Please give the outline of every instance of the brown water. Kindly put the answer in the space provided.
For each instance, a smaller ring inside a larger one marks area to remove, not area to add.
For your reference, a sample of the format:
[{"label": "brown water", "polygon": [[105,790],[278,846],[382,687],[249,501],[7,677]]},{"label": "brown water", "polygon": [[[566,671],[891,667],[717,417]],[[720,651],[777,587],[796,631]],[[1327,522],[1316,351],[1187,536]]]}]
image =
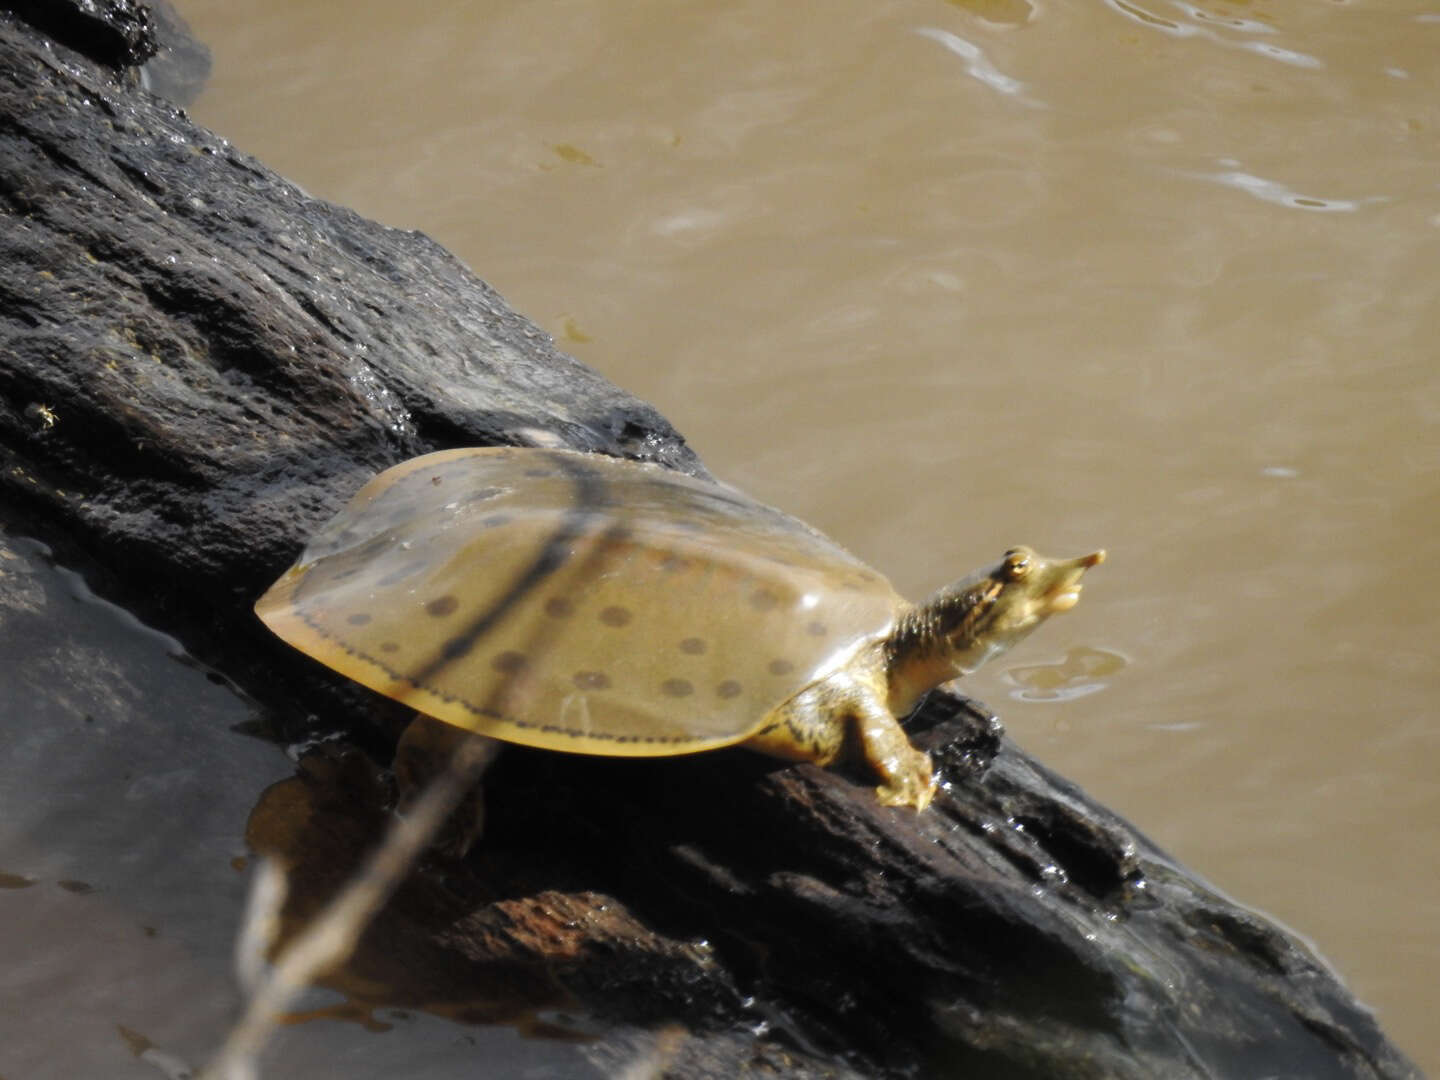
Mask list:
[{"label": "brown water", "polygon": [[458,254],[576,355],[664,410],[722,477],[821,526],[916,595],[1022,541],[1060,554],[1109,547],[1083,604],[973,684],[1025,746],[1125,815],[1222,889],[1310,936],[1426,1070],[1440,1072],[1440,1037],[1431,1020],[1440,955],[1440,726],[1437,721],[1440,572],[1440,18],[1420,2],[1098,0],[1069,4],[1000,0],[838,0],[834,4],[469,3],[313,5],[190,0],[181,7],[218,62],[195,116],[311,191],[393,225],[422,229]]}]

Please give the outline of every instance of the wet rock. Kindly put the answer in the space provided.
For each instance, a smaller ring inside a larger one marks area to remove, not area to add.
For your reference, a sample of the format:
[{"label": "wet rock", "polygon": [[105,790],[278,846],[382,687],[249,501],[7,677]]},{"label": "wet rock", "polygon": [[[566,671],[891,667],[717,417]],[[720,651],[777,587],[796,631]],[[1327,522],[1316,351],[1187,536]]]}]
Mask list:
[{"label": "wet rock", "polygon": [[[1418,1077],[1361,1006],[1298,938],[1208,890],[1133,829],[1009,744],[983,708],[935,694],[917,725],[947,784],[926,814],[880,808],[863,779],[730,751],[662,761],[607,760],[511,749],[486,778],[487,832],[466,861],[435,859],[402,888],[346,971],[331,974],[352,993],[488,1021],[573,1008],[592,1021],[684,1032],[656,1045],[655,1068],[681,1076],[812,1075],[1026,1077]],[[46,539],[108,596],[129,605],[270,707],[279,733],[343,730],[368,753],[318,757],[264,795],[251,820],[250,841],[292,868],[291,926],[344,881],[391,811],[394,793],[383,771],[400,713],[271,639],[249,608],[315,529],[371,474],[414,454],[453,445],[540,442],[643,458],[702,473],[683,441],[657,413],[572,359],[428,237],[384,228],[306,194],[134,85],[133,68],[146,57],[143,8],[120,3],[92,9],[109,29],[79,32],[13,3],[0,28],[0,512],[8,526]]]},{"label": "wet rock", "polygon": [[129,0],[6,0],[0,9],[10,12],[53,41],[109,69],[118,78],[133,79],[134,70],[155,55],[159,48],[149,7]]}]

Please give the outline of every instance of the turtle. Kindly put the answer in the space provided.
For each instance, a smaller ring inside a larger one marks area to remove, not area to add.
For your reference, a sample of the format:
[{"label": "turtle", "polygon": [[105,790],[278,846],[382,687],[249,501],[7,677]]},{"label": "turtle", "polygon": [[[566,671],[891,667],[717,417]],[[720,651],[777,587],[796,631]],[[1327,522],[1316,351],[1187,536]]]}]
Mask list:
[{"label": "turtle", "polygon": [[1104,551],[1058,561],[1021,546],[916,605],[904,600],[883,576],[816,529],[725,485],[652,464],[581,451],[528,447],[448,449],[411,459],[376,475],[308,544],[297,561],[257,602],[256,613],[282,639],[327,666],[452,728],[540,748],[614,756],[674,756],[739,744],[782,758],[831,766],[859,755],[874,775],[881,803],[924,809],[937,787],[928,755],[912,746],[899,721],[934,687],[973,670],[1079,600],[1081,575],[1104,559]]}]

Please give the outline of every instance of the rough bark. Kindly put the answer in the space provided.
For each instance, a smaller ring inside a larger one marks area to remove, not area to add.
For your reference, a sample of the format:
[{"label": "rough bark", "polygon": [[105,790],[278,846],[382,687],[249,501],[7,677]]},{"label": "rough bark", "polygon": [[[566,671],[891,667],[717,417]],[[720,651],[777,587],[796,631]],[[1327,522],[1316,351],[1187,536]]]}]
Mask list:
[{"label": "rough bark", "polygon": [[[657,761],[613,761],[512,749],[486,780],[487,829],[478,850],[462,864],[434,863],[408,881],[338,983],[472,1019],[535,1019],[537,1008],[574,1008],[602,1021],[684,1026],[666,1066],[672,1075],[908,1075],[1023,1078],[1418,1077],[1367,1012],[1296,937],[1207,889],[1135,830],[1015,748],[980,707],[937,694],[914,726],[948,782],[924,815],[878,807],[864,778],[768,761],[739,751]],[[394,711],[288,650],[259,627],[249,607],[316,528],[372,473],[415,454],[452,445],[543,441],[703,470],[662,417],[571,358],[423,234],[386,229],[307,195],[139,88],[132,66],[146,58],[144,10],[115,3],[77,9],[110,29],[78,33],[22,4],[0,20],[0,508],[10,528],[48,539],[110,595],[173,635],[271,709],[277,731],[345,729],[366,751],[317,753],[263,798],[250,825],[253,842],[295,866],[292,919],[315,907],[372,841],[393,797],[381,764],[394,732]]]}]

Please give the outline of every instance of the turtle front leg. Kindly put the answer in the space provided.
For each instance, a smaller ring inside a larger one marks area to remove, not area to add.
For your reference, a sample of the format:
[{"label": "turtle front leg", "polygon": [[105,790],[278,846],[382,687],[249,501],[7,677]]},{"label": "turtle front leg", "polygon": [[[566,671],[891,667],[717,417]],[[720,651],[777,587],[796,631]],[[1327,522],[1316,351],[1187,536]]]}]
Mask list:
[{"label": "turtle front leg", "polygon": [[774,710],[760,729],[743,744],[752,749],[785,759],[809,761],[826,767],[841,758],[852,730],[862,758],[882,781],[875,792],[883,805],[912,806],[921,811],[930,803],[937,786],[928,755],[914,748],[902,728],[874,691],[857,680],[833,678],[808,688]]},{"label": "turtle front leg", "polygon": [[867,698],[864,710],[856,713],[857,733],[863,758],[884,782],[876,790],[879,801],[884,805],[913,806],[917,811],[924,810],[933,797],[938,785],[928,754],[914,747],[894,716],[878,702]]}]

